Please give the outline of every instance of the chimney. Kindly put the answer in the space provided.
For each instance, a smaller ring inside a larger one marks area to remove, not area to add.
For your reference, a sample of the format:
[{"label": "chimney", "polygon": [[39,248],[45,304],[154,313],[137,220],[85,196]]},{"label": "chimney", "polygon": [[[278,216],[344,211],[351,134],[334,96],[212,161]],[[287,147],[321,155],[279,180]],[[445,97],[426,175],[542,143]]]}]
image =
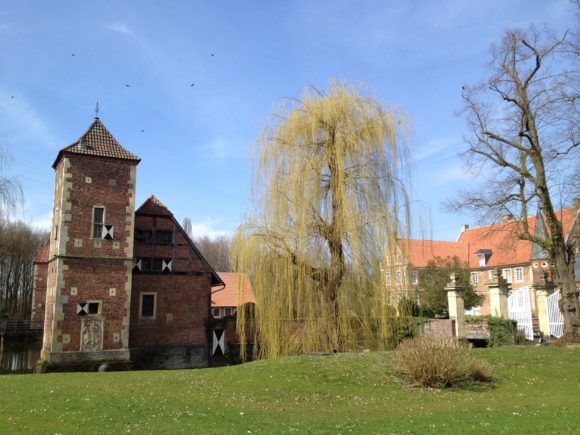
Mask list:
[{"label": "chimney", "polygon": [[459,241],[463,233],[464,233],[469,229],[469,225],[467,224],[462,224],[460,228],[461,228],[460,233],[457,238],[457,241]]},{"label": "chimney", "polygon": [[574,209],[579,210],[580,210],[580,198],[575,198],[573,199],[572,200],[572,204]]},{"label": "chimney", "polygon": [[513,220],[513,216],[510,214],[505,214],[501,216],[501,221],[499,222],[504,223],[509,222]]}]

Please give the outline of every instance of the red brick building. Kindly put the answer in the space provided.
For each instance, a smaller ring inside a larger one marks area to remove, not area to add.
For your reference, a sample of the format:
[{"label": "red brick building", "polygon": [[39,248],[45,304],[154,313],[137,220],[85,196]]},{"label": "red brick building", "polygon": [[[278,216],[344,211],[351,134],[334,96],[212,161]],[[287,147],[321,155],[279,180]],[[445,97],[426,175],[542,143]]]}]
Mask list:
[{"label": "red brick building", "polygon": [[86,368],[105,362],[111,364],[155,368],[199,367],[208,365],[209,351],[207,324],[210,314],[211,285],[224,284],[179,225],[169,210],[154,197],[150,197],[135,213],[136,167],[141,160],[121,146],[96,117],[88,130],[74,143],[60,151],[53,165],[56,174],[51,239],[46,252],[41,251],[35,263],[34,317],[38,319],[43,298],[42,291],[46,292],[44,311],[44,332],[42,358],[52,368]]},{"label": "red brick building", "polygon": [[[254,306],[256,301],[250,281],[245,274],[226,272],[217,272],[224,284],[212,290],[211,299],[211,306],[213,322],[211,354],[212,352],[212,365],[221,365],[241,362],[240,355],[240,339],[236,326],[237,309],[247,309],[246,313],[252,312],[250,306]],[[246,327],[246,336],[248,349],[247,356],[251,355],[254,332],[249,324]]]},{"label": "red brick building", "polygon": [[246,275],[232,272],[218,272],[219,276],[225,285],[225,287],[217,288],[212,291],[211,302],[212,315],[215,319],[226,317],[235,316],[237,307],[248,303],[255,304],[256,300],[250,281]]},{"label": "red brick building", "polygon": [[[489,291],[488,284],[499,270],[513,292],[519,289],[528,293],[534,322],[538,317],[535,286],[541,282],[541,278],[545,273],[549,281],[553,280],[555,273],[549,255],[536,244],[529,241],[519,239],[518,234],[521,230],[521,222],[505,217],[501,222],[473,228],[463,224],[457,241],[448,241],[405,239],[399,241],[397,252],[385,259],[387,267],[386,280],[399,294],[415,294],[418,284],[419,272],[426,267],[429,261],[438,257],[443,259],[457,257],[469,268],[471,283],[476,291],[484,296],[483,303],[472,314],[490,315]],[[562,225],[566,242],[575,253],[576,281],[580,287],[580,206],[580,199],[575,199],[572,208],[563,208],[556,213]],[[540,238],[545,238],[547,233],[543,215],[540,211],[536,216],[527,218],[530,231]]]},{"label": "red brick building", "polygon": [[33,289],[31,309],[31,320],[34,322],[43,322],[44,318],[47,284],[48,267],[47,267],[49,255],[49,241],[48,239],[41,249],[37,254],[33,262],[34,268],[34,274]]}]

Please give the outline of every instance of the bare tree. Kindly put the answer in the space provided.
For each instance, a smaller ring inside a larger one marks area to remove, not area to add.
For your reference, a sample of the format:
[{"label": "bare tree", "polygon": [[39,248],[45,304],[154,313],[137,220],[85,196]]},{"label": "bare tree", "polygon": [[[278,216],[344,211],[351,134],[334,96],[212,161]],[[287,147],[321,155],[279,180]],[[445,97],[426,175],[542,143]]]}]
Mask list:
[{"label": "bare tree", "polygon": [[33,262],[36,255],[48,237],[47,233],[31,229],[28,225],[20,222],[0,222],[0,316],[7,316],[11,318],[24,319],[30,318],[31,310],[32,293],[34,277]]},{"label": "bare tree", "polygon": [[190,239],[193,240],[193,233],[191,219],[187,217],[183,219],[183,229]]},{"label": "bare tree", "polygon": [[215,270],[219,272],[227,272],[231,271],[230,262],[229,263],[231,237],[224,235],[211,238],[209,236],[197,237],[194,240],[196,245],[204,257]]},{"label": "bare tree", "polygon": [[229,259],[230,254],[231,236],[226,235],[222,235],[214,237],[204,236],[195,236],[193,233],[193,226],[190,218],[186,217],[183,221],[183,229],[192,241],[193,241],[204,257],[214,269],[219,272],[230,272],[231,270]]},{"label": "bare tree", "polygon": [[13,177],[5,176],[4,172],[6,168],[12,160],[12,156],[9,150],[0,144],[0,217],[6,217],[17,205],[22,200],[23,196],[21,186],[17,179]]},{"label": "bare tree", "polygon": [[[562,294],[560,305],[564,314],[566,334],[578,335],[580,330],[580,309],[574,274],[574,249],[566,240],[555,208],[564,204],[572,197],[578,196],[578,186],[573,180],[579,176],[578,156],[580,148],[579,142],[578,91],[579,76],[577,39],[570,32],[558,37],[550,31],[531,27],[527,30],[507,30],[500,45],[492,46],[490,66],[491,75],[476,86],[463,86],[464,113],[471,133],[468,139],[469,147],[464,155],[469,166],[478,169],[486,175],[485,185],[464,192],[450,205],[488,215],[508,214],[516,218],[520,224],[517,228],[519,238],[537,243],[551,255]],[[528,225],[528,217],[539,206],[543,209],[549,235],[545,238],[536,237]]]}]

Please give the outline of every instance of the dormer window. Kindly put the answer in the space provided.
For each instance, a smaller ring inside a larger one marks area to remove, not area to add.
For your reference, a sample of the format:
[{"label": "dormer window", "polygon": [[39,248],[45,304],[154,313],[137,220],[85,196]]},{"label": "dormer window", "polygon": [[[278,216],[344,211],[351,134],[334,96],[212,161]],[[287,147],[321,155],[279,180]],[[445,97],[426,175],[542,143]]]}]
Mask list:
[{"label": "dormer window", "polygon": [[474,253],[478,257],[479,261],[479,267],[483,268],[487,266],[487,263],[490,257],[491,257],[492,251],[488,249],[481,249]]}]

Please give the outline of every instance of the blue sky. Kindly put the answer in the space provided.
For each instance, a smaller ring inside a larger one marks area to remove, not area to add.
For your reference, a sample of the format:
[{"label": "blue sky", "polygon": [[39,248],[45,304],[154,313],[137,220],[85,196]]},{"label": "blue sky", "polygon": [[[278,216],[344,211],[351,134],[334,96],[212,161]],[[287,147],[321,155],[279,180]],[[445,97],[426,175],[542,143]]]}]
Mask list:
[{"label": "blue sky", "polygon": [[92,122],[96,100],[101,106],[100,118],[121,144],[143,159],[138,168],[137,207],[153,193],[180,219],[191,217],[196,235],[232,232],[250,209],[250,149],[276,105],[286,97],[299,98],[306,86],[327,87],[333,78],[365,85],[382,103],[403,109],[413,120],[414,132],[409,144],[413,158],[412,197],[430,215],[432,237],[439,239],[456,239],[461,223],[476,223],[474,216],[443,213],[441,202],[472,181],[463,171],[456,152],[464,146],[465,121],[459,116],[461,85],[485,78],[489,44],[499,41],[503,28],[546,24],[561,32],[575,24],[568,0],[426,1],[164,1],[0,1],[0,144],[11,151],[14,161],[5,173],[20,178],[25,194],[25,204],[18,217],[38,226],[48,226],[51,213],[54,175],[51,166],[59,149],[75,141]]}]

